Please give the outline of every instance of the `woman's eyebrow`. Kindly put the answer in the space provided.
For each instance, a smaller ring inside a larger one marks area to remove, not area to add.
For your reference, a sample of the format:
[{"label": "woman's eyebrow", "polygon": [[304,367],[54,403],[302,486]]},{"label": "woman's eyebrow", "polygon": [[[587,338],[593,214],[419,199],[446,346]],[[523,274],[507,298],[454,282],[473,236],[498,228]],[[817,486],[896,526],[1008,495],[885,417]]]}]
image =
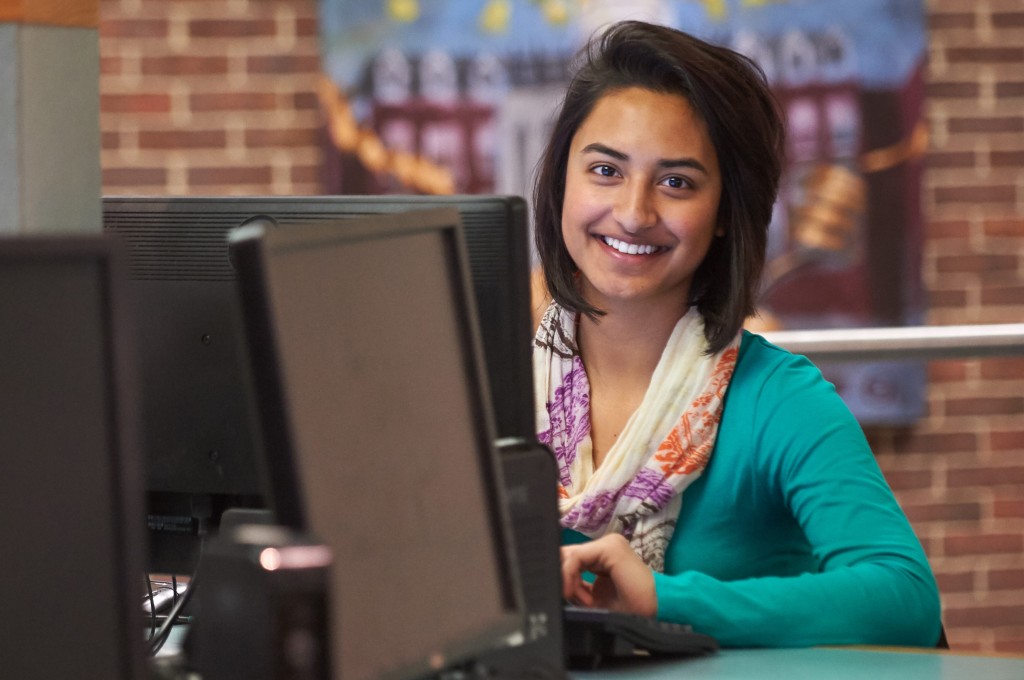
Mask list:
[{"label": "woman's eyebrow", "polygon": [[610,156],[618,160],[625,161],[629,160],[629,155],[611,148],[603,144],[595,142],[588,145],[581,150],[581,153],[587,153],[594,152]]},{"label": "woman's eyebrow", "polygon": [[[705,174],[709,174],[706,168],[699,160],[691,157],[686,158],[672,159],[662,159],[658,161],[658,166],[666,169],[673,168],[691,168],[699,171]],[[598,153],[609,156],[617,160],[624,161],[629,161],[629,155],[598,142],[588,144],[580,153]]]}]

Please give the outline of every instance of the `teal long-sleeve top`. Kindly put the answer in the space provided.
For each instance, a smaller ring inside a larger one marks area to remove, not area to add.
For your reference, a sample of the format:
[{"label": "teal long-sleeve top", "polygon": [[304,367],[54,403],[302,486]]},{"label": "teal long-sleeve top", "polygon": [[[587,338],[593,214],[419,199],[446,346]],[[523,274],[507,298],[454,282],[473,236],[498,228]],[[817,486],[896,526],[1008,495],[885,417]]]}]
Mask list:
[{"label": "teal long-sleeve top", "polygon": [[[678,524],[666,553],[665,572],[654,574],[659,619],[685,623],[731,647],[854,644],[934,646],[941,631],[939,592],[923,549],[882,475],[860,427],[834,389],[811,362],[767,342],[763,337],[744,332],[737,365],[727,392],[715,449],[705,473],[685,491]],[[585,537],[565,531],[564,541],[575,542]]]}]

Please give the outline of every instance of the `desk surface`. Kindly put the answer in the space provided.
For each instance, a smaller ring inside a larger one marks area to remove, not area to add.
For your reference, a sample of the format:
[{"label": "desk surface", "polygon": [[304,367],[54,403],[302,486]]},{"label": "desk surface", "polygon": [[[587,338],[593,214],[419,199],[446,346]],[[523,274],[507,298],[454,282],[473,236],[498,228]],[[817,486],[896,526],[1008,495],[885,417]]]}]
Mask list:
[{"label": "desk surface", "polygon": [[644,660],[596,671],[574,672],[571,677],[577,680],[865,680],[1024,680],[1024,658],[970,656],[951,652],[907,651],[855,648],[810,648],[793,649],[723,650],[712,656],[669,661]]}]

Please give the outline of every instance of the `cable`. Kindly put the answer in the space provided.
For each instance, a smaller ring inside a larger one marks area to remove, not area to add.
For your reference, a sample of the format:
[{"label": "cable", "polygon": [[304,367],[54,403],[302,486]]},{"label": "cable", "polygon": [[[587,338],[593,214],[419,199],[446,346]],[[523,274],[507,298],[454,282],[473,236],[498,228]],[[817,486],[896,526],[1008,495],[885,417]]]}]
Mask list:
[{"label": "cable", "polygon": [[152,657],[156,655],[165,643],[175,622],[178,621],[180,612],[189,601],[194,591],[198,574],[198,563],[197,567],[193,574],[187,587],[168,613],[158,629],[151,636],[148,641],[147,655]]},{"label": "cable", "polygon": [[[181,597],[176,599],[172,607],[159,627],[149,638],[147,648],[147,656],[155,657],[166,641],[175,622],[179,619],[179,615],[191,598],[195,589],[202,562],[202,557],[204,550],[204,541],[201,540],[197,561],[188,585]],[[174,585],[171,586],[177,596],[176,581],[176,576],[172,575]]]},{"label": "cable", "polygon": [[147,588],[149,600],[150,620],[150,638],[154,635],[156,628],[155,596],[152,586],[151,576],[147,573],[145,576],[145,580]]}]

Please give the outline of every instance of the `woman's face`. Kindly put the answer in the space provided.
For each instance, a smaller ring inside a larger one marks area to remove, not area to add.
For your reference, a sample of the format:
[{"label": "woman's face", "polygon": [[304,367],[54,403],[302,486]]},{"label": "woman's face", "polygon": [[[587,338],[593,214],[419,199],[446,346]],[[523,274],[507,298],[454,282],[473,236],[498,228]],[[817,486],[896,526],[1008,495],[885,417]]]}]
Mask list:
[{"label": "woman's face", "polygon": [[663,302],[684,310],[692,279],[716,235],[721,182],[717,156],[703,122],[684,97],[635,87],[605,93],[572,138],[566,169],[566,185],[562,216],[562,235],[570,255],[581,272],[581,292],[590,304],[610,312],[620,303]]}]

